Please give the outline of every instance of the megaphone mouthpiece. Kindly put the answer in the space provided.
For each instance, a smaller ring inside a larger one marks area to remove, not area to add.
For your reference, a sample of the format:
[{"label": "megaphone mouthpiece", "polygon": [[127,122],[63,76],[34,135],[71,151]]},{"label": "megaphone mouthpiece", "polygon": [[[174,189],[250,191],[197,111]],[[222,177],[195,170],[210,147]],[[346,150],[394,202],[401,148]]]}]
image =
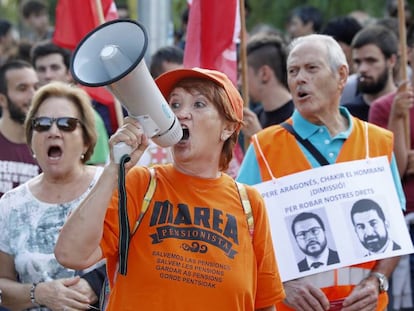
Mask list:
[{"label": "megaphone mouthpiece", "polygon": [[106,46],[102,49],[100,54],[102,59],[105,60],[109,59],[114,57],[119,50],[120,49],[116,46],[111,44]]},{"label": "megaphone mouthpiece", "polygon": [[133,63],[126,55],[124,55],[118,46],[111,44],[107,45],[101,50],[100,57],[108,75],[110,79],[115,79],[120,72],[124,72],[130,68]]}]

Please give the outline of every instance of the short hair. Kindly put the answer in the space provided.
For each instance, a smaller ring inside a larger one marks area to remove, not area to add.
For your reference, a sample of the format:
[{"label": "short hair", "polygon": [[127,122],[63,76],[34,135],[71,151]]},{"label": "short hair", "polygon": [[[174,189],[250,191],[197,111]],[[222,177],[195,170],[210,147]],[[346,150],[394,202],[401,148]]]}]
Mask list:
[{"label": "short hair", "polygon": [[150,73],[154,79],[163,73],[164,73],[163,68],[163,62],[169,62],[179,64],[183,64],[184,53],[182,49],[176,46],[172,45],[170,46],[165,46],[160,48],[152,55],[150,63]]},{"label": "short hair", "polygon": [[70,66],[71,56],[71,52],[68,50],[59,46],[48,40],[44,41],[41,41],[37,43],[32,47],[30,55],[32,64],[35,66],[36,61],[38,58],[47,56],[51,54],[58,54],[62,56],[64,64],[69,71]]},{"label": "short hair", "polygon": [[313,29],[315,32],[319,32],[322,26],[323,22],[323,16],[321,11],[317,8],[313,6],[307,5],[303,5],[305,6],[300,6],[293,9],[290,15],[290,19],[296,16],[300,18],[304,24],[311,22],[313,23]]},{"label": "short hair", "polygon": [[32,14],[36,14],[47,13],[48,6],[43,1],[39,0],[28,0],[23,3],[21,8],[24,18],[29,18]]},{"label": "short hair", "polygon": [[335,39],[330,36],[321,34],[312,34],[304,36],[293,39],[288,48],[289,52],[288,59],[291,51],[297,46],[302,43],[319,41],[325,46],[327,53],[328,59],[328,63],[332,71],[332,72],[336,73],[341,66],[343,65],[349,68],[347,60],[342,48]]},{"label": "short hair", "polygon": [[407,36],[407,46],[412,47],[414,46],[414,23],[411,23],[408,28],[407,31],[406,38]]},{"label": "short hair", "polygon": [[[398,1],[392,0],[386,0],[385,9],[385,14],[392,17],[398,17]],[[405,10],[409,10],[409,4],[404,0],[404,8]]]},{"label": "short hair", "polygon": [[357,33],[352,42],[351,47],[357,49],[369,44],[373,44],[379,48],[387,60],[393,55],[398,55],[399,44],[398,39],[394,32],[388,28],[384,26],[380,25],[370,25],[365,27]]},{"label": "short hair", "polygon": [[357,201],[353,204],[353,205],[351,209],[351,219],[354,226],[355,224],[354,219],[354,215],[358,213],[360,213],[367,212],[372,210],[376,211],[379,217],[384,221],[385,221],[385,216],[383,211],[379,204],[374,201],[375,200],[369,199],[362,199]]},{"label": "short hair", "polygon": [[3,19],[0,19],[0,38],[6,36],[8,32],[12,29],[12,23],[7,20]]},{"label": "short hair", "polygon": [[287,88],[287,70],[286,65],[287,55],[286,44],[280,36],[263,33],[259,32],[251,37],[248,41],[246,47],[247,58],[248,65],[252,67],[256,72],[261,67],[265,65],[269,66],[273,71],[277,79]]},{"label": "short hair", "polygon": [[89,146],[81,160],[84,164],[88,161],[93,153],[97,138],[97,133],[95,127],[95,113],[90,101],[90,98],[84,90],[78,87],[70,85],[66,83],[56,81],[47,84],[38,89],[33,97],[31,106],[27,114],[25,122],[25,127],[26,141],[29,146],[31,146],[33,133],[32,120],[45,100],[52,97],[65,98],[72,102],[77,108],[80,114],[84,143]]},{"label": "short hair", "polygon": [[399,23],[398,18],[394,17],[386,17],[378,19],[377,19],[374,24],[383,26],[393,31],[397,38],[399,38]]},{"label": "short hair", "polygon": [[7,62],[0,67],[0,93],[6,95],[8,90],[7,82],[6,79],[6,75],[8,71],[21,69],[25,68],[29,68],[33,69],[33,67],[29,62],[22,60],[18,59],[14,59]]},{"label": "short hair", "polygon": [[[189,92],[193,90],[197,90],[213,103],[221,115],[228,121],[239,124],[238,118],[232,106],[229,102],[229,99],[224,88],[214,82],[207,79],[199,78],[190,78],[181,80],[176,85],[175,83],[174,88],[180,87]],[[238,131],[235,131],[224,143],[219,162],[219,169],[222,171],[226,171],[233,156],[233,151],[238,139]]]},{"label": "short hair", "polygon": [[362,28],[360,24],[354,17],[350,16],[341,16],[330,19],[321,32],[323,34],[332,36],[336,41],[345,43],[350,46],[354,37]]},{"label": "short hair", "polygon": [[319,224],[323,231],[325,231],[325,227],[323,222],[319,215],[309,212],[305,212],[298,214],[294,219],[291,225],[291,230],[294,236],[296,235],[295,229],[295,225],[297,222],[304,221],[310,219],[315,219]]},{"label": "short hair", "polygon": [[16,53],[11,57],[14,59],[21,59],[26,61],[32,64],[30,55],[33,44],[31,41],[25,38],[22,39],[20,39],[17,44],[17,49]]}]

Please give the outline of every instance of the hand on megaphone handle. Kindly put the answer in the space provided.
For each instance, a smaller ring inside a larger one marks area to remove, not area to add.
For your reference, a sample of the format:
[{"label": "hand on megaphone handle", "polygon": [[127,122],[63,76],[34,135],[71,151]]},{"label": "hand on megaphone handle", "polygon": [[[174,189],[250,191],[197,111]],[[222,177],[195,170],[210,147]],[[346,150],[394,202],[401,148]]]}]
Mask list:
[{"label": "hand on megaphone handle", "polygon": [[145,134],[143,129],[139,122],[135,118],[127,117],[124,120],[124,124],[112,135],[109,141],[110,146],[111,150],[111,160],[118,164],[123,155],[128,154],[130,155],[130,161],[126,164],[125,168],[128,169],[136,164],[142,155],[145,151],[149,144],[148,138]]}]

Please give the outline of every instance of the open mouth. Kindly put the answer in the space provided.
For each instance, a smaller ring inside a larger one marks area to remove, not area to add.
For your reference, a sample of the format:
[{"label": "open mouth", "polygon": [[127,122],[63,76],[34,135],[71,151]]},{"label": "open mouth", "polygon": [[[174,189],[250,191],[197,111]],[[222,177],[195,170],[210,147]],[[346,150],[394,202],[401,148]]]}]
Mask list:
[{"label": "open mouth", "polygon": [[187,127],[182,127],[183,135],[181,139],[181,141],[188,140],[190,135],[189,130]]},{"label": "open mouth", "polygon": [[48,157],[52,159],[56,159],[61,157],[62,153],[63,153],[61,148],[58,146],[50,146],[48,150]]},{"label": "open mouth", "polygon": [[359,81],[363,82],[369,79],[367,76],[360,76],[358,77]]},{"label": "open mouth", "polygon": [[298,91],[297,94],[299,98],[303,98],[309,95],[307,92],[302,91]]}]

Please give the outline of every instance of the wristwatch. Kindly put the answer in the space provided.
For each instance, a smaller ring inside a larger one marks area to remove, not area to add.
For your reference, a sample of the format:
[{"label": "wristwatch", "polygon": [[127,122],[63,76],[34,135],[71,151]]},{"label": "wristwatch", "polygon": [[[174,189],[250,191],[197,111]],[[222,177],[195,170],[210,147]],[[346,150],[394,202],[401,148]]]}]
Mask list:
[{"label": "wristwatch", "polygon": [[383,274],[379,272],[372,272],[371,271],[370,276],[373,276],[377,278],[379,282],[379,292],[382,293],[387,291],[389,286],[388,278]]}]

